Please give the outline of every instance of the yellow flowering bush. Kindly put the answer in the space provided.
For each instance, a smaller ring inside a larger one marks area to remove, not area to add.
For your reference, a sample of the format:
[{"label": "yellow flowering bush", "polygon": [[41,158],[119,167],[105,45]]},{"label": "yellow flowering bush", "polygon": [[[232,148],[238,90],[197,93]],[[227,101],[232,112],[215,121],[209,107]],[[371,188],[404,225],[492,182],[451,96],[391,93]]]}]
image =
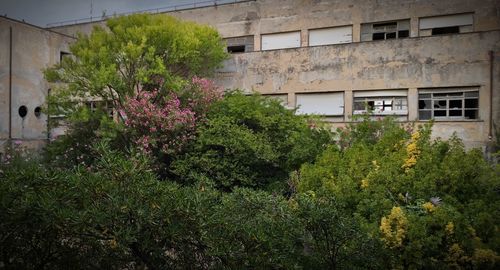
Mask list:
[{"label": "yellow flowering bush", "polygon": [[408,221],[403,211],[400,207],[393,207],[389,215],[381,219],[380,231],[382,235],[382,239],[386,246],[390,248],[397,248],[402,246],[405,238],[408,225]]},{"label": "yellow flowering bush", "polygon": [[417,159],[420,153],[420,151],[417,144],[420,138],[420,133],[417,131],[411,135],[411,138],[406,148],[407,153],[407,157],[404,162],[402,166],[403,170],[404,168],[407,174],[411,168],[417,163]]},{"label": "yellow flowering bush", "polygon": [[423,204],[422,207],[429,213],[430,213],[434,212],[436,207],[431,202],[427,202]]}]

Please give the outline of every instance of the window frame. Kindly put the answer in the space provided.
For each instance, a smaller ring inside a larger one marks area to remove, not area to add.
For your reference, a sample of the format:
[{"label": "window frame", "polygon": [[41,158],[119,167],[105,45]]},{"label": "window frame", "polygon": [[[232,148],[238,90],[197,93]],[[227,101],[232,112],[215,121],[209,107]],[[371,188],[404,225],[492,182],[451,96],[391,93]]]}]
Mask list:
[{"label": "window frame", "polygon": [[[295,102],[294,107],[296,110],[295,114],[300,115],[317,115],[325,117],[335,117],[344,116],[345,114],[345,91],[326,91],[322,92],[299,92],[295,93]],[[337,107],[342,109],[342,113],[331,113],[311,112],[307,112],[301,111],[299,101],[299,97],[302,96],[324,95],[329,95],[330,94],[337,95],[341,96],[342,102],[343,103]]]},{"label": "window frame", "polygon": [[[429,89],[419,90],[418,95],[418,121],[428,121],[432,120],[441,121],[476,121],[480,120],[479,113],[480,108],[479,103],[480,94],[479,93],[479,88],[462,88],[464,89],[456,88],[449,89]],[[477,106],[474,108],[470,107],[466,108],[466,100],[476,100]],[[420,106],[421,101],[430,101],[430,109],[425,108],[421,109]],[[450,107],[450,101],[461,101],[461,108]],[[466,118],[466,111],[475,111],[476,118]],[[445,108],[435,108],[436,101],[439,105],[439,101],[445,101]],[[450,115],[450,111],[461,111],[461,116]],[[422,112],[430,112],[430,118],[422,118]],[[445,116],[436,116],[435,111],[445,111]],[[466,93],[472,93],[468,97]],[[462,95],[456,95],[460,93]]]},{"label": "window frame", "polygon": [[[387,40],[398,39],[411,38],[411,22],[409,18],[399,19],[386,21],[370,22],[361,24],[361,35],[360,39],[362,42],[371,41],[376,41]],[[373,28],[377,25],[384,25],[393,24],[394,22],[396,25],[394,31],[387,30],[387,26],[384,26],[384,30],[376,30]],[[373,39],[373,34],[380,34],[384,34],[384,39]],[[408,31],[408,36],[400,37],[400,31]],[[387,33],[395,33],[396,36],[393,38],[387,38]],[[363,32],[366,31],[362,29],[365,28],[369,28],[369,32]],[[363,38],[364,36],[369,34],[369,39]]]}]

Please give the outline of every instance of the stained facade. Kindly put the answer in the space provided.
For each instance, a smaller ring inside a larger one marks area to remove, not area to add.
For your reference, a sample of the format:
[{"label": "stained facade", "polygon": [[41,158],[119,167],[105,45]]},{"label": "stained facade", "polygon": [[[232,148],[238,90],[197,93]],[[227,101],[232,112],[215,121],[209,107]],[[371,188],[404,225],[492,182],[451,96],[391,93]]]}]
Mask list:
[{"label": "stained facade", "polygon": [[[165,13],[183,19],[213,25],[226,40],[231,56],[216,75],[216,82],[226,88],[239,88],[249,92],[254,91],[277,98],[290,108],[298,108],[297,113],[320,113],[336,127],[353,121],[353,116],[369,111],[376,117],[395,116],[399,121],[425,123],[434,118],[433,133],[435,137],[449,138],[455,133],[470,147],[481,147],[488,152],[495,141],[495,132],[500,123],[500,2],[493,0],[474,1],[463,0],[434,1],[430,0],[256,0],[224,5],[185,10]],[[94,22],[51,28],[66,38],[73,36],[78,32],[89,33],[94,25],[104,22]],[[44,51],[57,50],[49,46]]]}]

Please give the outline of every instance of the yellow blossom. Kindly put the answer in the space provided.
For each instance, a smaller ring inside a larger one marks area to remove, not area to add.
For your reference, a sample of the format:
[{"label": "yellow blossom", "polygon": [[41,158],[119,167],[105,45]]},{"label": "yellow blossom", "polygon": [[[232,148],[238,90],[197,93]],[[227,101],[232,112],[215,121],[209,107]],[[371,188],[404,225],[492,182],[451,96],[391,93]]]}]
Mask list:
[{"label": "yellow blossom", "polygon": [[389,215],[381,219],[380,231],[382,235],[382,239],[386,245],[390,248],[394,248],[401,247],[405,238],[406,234],[406,230],[408,225],[408,221],[404,213],[400,207],[393,207]]},{"label": "yellow blossom", "polygon": [[376,159],[375,161],[374,159],[372,162],[373,167],[374,165],[374,170],[377,171],[380,167],[377,163]]},{"label": "yellow blossom", "polygon": [[404,168],[407,174],[411,168],[417,163],[417,159],[420,153],[420,151],[418,148],[417,143],[420,137],[420,133],[418,131],[414,133],[413,133],[409,142],[406,149],[407,153],[407,157],[404,162],[402,166],[403,170]]},{"label": "yellow blossom", "polygon": [[435,212],[435,207],[431,202],[427,202],[422,205],[422,206],[427,212],[432,213],[434,210]]},{"label": "yellow blossom", "polygon": [[447,235],[450,235],[454,233],[454,226],[453,222],[449,221],[451,222],[448,222],[445,228],[445,231]]},{"label": "yellow blossom", "polygon": [[115,248],[118,246],[116,239],[114,239],[114,238],[110,240],[109,243],[110,247],[114,249]]},{"label": "yellow blossom", "polygon": [[365,189],[366,188],[369,186],[369,180],[367,179],[363,179],[361,182],[361,188]]}]

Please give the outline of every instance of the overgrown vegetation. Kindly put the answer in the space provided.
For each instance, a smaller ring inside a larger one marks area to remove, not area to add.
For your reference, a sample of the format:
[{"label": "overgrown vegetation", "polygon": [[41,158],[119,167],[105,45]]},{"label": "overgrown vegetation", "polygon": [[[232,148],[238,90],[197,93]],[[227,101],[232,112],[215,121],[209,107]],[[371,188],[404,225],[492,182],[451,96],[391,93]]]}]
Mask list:
[{"label": "overgrown vegetation", "polygon": [[[257,95],[247,96],[237,91],[223,93],[209,80],[197,77],[198,63],[204,66],[196,47],[177,48],[196,58],[189,62],[191,74],[174,74],[176,62],[160,61],[165,49],[147,49],[130,63],[146,63],[138,88],[128,91],[126,78],[119,75],[113,64],[103,68],[95,89],[109,83],[123,86],[124,97],[114,106],[122,118],[111,120],[103,109],[94,111],[69,103],[69,132],[48,145],[40,157],[32,157],[15,142],[0,164],[0,269],[338,269],[498,269],[500,264],[499,205],[500,168],[487,163],[478,149],[466,150],[457,137],[447,141],[431,139],[431,124],[420,126],[398,123],[389,117],[374,122],[368,116],[334,132],[314,118],[299,116],[281,106],[278,101]],[[96,54],[101,47],[104,54],[127,48],[133,51],[150,43],[150,39],[169,40],[158,35],[163,31],[175,37],[174,19],[157,19],[141,15],[109,21],[110,33],[100,30],[75,45],[74,60],[63,62],[61,72],[74,72],[90,62],[99,65]],[[124,43],[119,38],[107,45],[96,41],[122,35],[136,37]],[[70,90],[86,92],[75,82],[69,84]],[[150,23],[168,26],[166,30],[154,28]],[[199,27],[187,23],[182,30]]]}]

